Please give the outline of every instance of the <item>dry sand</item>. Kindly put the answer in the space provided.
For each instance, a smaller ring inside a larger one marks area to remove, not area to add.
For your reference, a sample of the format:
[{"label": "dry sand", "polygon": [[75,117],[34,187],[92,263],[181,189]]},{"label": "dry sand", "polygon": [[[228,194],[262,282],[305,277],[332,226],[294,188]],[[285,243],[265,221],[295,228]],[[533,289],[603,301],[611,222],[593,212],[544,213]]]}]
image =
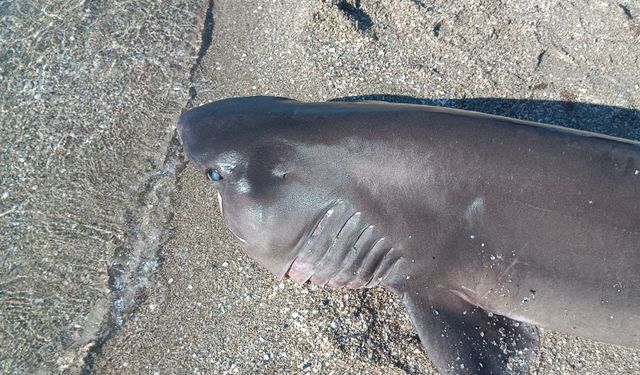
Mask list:
[{"label": "dry sand", "polygon": [[[355,96],[453,106],[640,139],[640,7],[637,3],[595,2],[580,6],[564,0],[528,2],[468,1],[266,1],[218,0],[212,10],[214,25],[210,48],[207,31],[201,35],[209,3],[176,3],[171,6],[108,2],[92,8],[83,3],[44,7],[45,2],[26,10],[14,5],[0,5],[3,28],[0,35],[5,51],[1,63],[3,143],[0,224],[3,231],[0,280],[0,369],[5,373],[53,372],[174,374],[193,373],[434,373],[397,298],[383,290],[357,291],[323,289],[275,279],[243,254],[220,220],[212,189],[192,167],[184,168],[172,127],[181,110],[204,102],[239,95],[280,95],[310,102]],[[530,369],[531,374],[640,374],[640,352],[544,331],[542,348]]]}]

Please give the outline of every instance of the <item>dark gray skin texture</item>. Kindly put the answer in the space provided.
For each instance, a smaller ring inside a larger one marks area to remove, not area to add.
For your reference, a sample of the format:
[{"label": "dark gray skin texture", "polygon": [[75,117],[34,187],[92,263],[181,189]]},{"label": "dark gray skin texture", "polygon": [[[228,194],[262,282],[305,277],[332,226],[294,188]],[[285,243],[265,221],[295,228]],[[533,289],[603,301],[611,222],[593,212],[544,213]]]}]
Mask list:
[{"label": "dark gray skin texture", "polygon": [[206,174],[216,169],[223,179],[212,182],[219,193],[223,217],[230,230],[237,236],[250,256],[279,277],[289,276],[298,282],[352,288],[382,286],[400,294],[428,354],[441,373],[482,374],[512,373],[514,364],[526,364],[539,344],[534,325],[614,344],[640,348],[640,143],[508,118],[436,107],[375,102],[349,103],[303,103],[283,98],[251,97],[222,100],[190,110],[182,115],[178,128],[188,157]]}]

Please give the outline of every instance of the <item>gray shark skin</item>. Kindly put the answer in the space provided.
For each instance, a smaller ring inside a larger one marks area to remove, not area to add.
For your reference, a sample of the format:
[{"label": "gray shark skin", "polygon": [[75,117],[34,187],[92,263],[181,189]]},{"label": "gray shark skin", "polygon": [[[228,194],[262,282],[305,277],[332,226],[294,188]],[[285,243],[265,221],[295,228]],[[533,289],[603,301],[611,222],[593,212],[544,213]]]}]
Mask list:
[{"label": "gray shark skin", "polygon": [[472,112],[428,106],[371,102],[303,103],[285,98],[249,97],[218,101],[184,112],[178,125],[186,154],[215,184],[224,221],[251,257],[277,276],[334,287],[369,288],[380,285],[400,294],[429,357],[443,374],[511,374],[516,363],[527,363],[538,347],[537,326],[624,346],[640,348],[640,143],[586,132]]}]

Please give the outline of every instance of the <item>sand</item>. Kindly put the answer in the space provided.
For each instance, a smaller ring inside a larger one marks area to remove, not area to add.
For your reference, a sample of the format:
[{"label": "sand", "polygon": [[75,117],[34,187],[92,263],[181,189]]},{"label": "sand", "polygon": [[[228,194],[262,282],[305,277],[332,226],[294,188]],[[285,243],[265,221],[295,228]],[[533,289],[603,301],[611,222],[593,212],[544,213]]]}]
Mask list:
[{"label": "sand", "polygon": [[[383,290],[355,291],[325,289],[274,278],[243,254],[222,223],[212,189],[192,166],[185,164],[173,127],[182,110],[213,100],[242,95],[280,95],[310,102],[336,98],[380,99],[456,107],[579,128],[640,140],[640,7],[634,3],[595,3],[577,6],[569,2],[377,1],[217,1],[212,5],[213,30],[206,28],[209,2],[180,2],[170,6],[145,3],[53,3],[0,7],[2,55],[0,81],[3,86],[0,220],[2,255],[0,262],[0,368],[3,373],[256,373],[417,373],[434,373],[399,299]],[[528,371],[532,374],[640,374],[640,351],[593,342],[543,330],[541,349]]]}]

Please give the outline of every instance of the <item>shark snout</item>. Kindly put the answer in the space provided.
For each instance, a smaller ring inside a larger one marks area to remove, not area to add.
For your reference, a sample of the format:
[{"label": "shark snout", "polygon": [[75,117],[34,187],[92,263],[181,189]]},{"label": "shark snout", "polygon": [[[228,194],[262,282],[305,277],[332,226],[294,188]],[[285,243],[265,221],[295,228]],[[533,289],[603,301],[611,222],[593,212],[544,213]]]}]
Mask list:
[{"label": "shark snout", "polygon": [[217,125],[221,120],[215,116],[215,112],[208,106],[204,106],[204,108],[200,107],[192,109],[182,114],[177,124],[177,130],[183,145],[184,150],[188,158],[197,164],[201,165],[210,160],[213,154],[220,147],[215,143],[218,138],[219,130]]}]

